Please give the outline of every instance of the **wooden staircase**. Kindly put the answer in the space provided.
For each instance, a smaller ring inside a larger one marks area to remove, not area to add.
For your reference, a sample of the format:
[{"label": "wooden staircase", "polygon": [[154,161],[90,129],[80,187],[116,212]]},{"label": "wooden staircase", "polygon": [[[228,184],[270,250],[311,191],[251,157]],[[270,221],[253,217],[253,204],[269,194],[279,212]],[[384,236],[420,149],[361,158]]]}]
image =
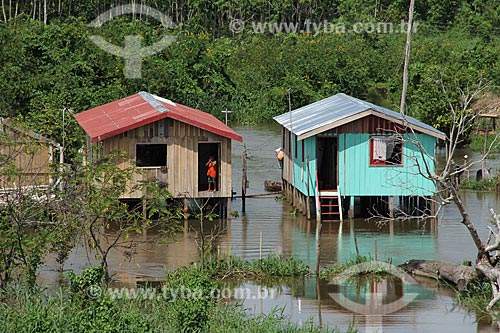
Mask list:
[{"label": "wooden staircase", "polygon": [[320,191],[317,194],[317,198],[318,212],[320,216],[322,222],[328,222],[341,221],[343,220],[342,211],[342,204],[339,189],[334,189],[336,190]]},{"label": "wooden staircase", "polygon": [[316,202],[316,218],[317,222],[326,222],[343,221],[342,206],[340,191],[338,184],[336,189],[326,190],[320,190],[319,187],[318,175],[316,172],[315,204]]}]

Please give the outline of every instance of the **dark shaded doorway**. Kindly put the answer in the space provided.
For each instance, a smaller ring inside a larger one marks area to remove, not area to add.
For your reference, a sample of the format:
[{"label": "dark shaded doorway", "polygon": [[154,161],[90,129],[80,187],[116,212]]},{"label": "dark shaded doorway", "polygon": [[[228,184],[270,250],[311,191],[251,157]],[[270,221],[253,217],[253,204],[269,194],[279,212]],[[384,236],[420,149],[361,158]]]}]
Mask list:
[{"label": "dark shaded doorway", "polygon": [[219,191],[220,159],[220,143],[198,143],[198,191],[207,191],[208,189],[207,167],[206,165],[211,155],[217,161],[216,166],[217,175],[215,183],[215,189]]},{"label": "dark shaded doorway", "polygon": [[318,181],[320,190],[332,190],[337,188],[337,176],[338,172],[337,168],[338,142],[337,138],[327,137],[329,138],[325,138],[317,137],[317,161]]}]

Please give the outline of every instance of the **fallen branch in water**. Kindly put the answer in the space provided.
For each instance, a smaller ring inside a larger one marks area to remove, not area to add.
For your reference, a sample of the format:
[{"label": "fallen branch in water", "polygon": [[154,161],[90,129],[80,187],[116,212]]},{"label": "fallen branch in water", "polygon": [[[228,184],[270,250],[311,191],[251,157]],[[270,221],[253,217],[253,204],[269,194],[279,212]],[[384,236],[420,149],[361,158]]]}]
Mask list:
[{"label": "fallen branch in water", "polygon": [[445,263],[439,261],[425,260],[410,260],[398,266],[409,274],[445,281],[454,284],[458,290],[462,290],[468,286],[471,282],[479,277],[478,273],[475,267],[462,265],[456,265]]}]

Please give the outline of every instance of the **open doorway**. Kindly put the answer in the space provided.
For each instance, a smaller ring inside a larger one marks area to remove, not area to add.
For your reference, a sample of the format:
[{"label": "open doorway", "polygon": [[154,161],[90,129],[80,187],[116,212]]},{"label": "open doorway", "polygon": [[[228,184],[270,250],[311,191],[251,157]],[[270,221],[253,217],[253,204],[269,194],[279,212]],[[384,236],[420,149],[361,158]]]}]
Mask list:
[{"label": "open doorway", "polygon": [[338,151],[337,138],[331,137],[325,138],[317,137],[317,161],[318,181],[320,190],[333,190],[337,188],[337,184],[338,182],[337,178],[338,172],[337,164]]},{"label": "open doorway", "polygon": [[216,165],[215,190],[219,190],[220,158],[220,143],[198,143],[198,191],[208,191],[208,181],[207,172],[208,168],[206,164],[211,156],[216,160]]}]

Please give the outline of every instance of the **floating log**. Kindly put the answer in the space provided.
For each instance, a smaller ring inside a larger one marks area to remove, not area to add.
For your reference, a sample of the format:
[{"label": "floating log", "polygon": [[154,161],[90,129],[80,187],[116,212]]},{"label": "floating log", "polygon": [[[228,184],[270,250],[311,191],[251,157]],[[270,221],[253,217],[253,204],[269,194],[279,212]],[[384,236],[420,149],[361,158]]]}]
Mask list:
[{"label": "floating log", "polygon": [[398,266],[409,274],[426,277],[453,283],[459,290],[462,290],[468,286],[470,282],[471,282],[479,277],[477,270],[473,267],[470,266],[449,264],[437,261],[427,260],[410,260]]},{"label": "floating log", "polygon": [[273,192],[277,192],[282,190],[282,184],[283,183],[270,180],[265,180],[264,183],[264,188],[266,191]]},{"label": "floating log", "polygon": [[[247,198],[261,197],[277,195],[281,193],[281,191],[277,192],[262,193],[258,194],[251,194],[244,196]],[[241,194],[240,196],[233,196],[233,198],[242,198]]]}]

